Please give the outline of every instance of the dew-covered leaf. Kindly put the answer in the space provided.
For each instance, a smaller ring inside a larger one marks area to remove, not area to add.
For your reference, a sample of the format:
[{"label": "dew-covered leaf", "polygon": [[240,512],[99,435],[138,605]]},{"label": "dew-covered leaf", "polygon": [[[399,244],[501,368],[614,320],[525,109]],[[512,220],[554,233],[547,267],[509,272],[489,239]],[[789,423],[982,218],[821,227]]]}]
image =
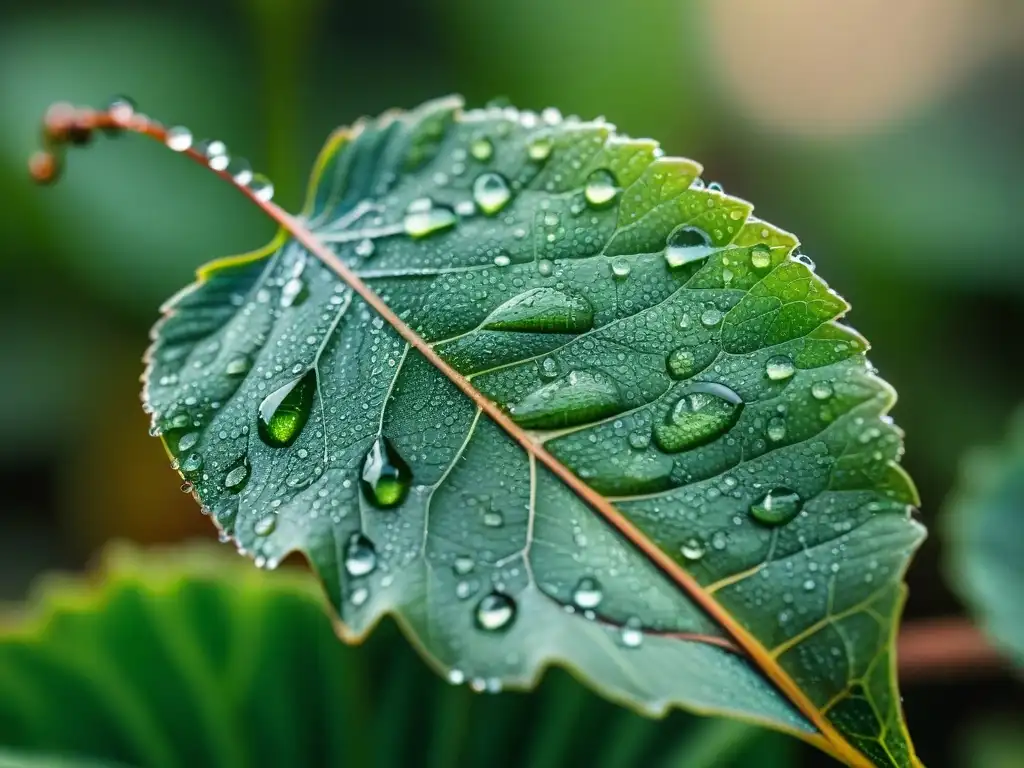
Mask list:
[{"label": "dew-covered leaf", "polygon": [[[594,766],[661,765],[678,754],[704,754],[706,759],[686,762],[688,768],[745,766],[752,749],[762,758],[778,751],[779,744],[761,729],[729,721],[697,718],[677,712],[666,722],[653,722],[600,700],[564,674],[550,675],[532,696],[477,697],[469,688],[452,688],[423,665],[389,622],[380,628],[368,644],[355,650],[337,641],[319,587],[309,575],[292,569],[272,576],[256,570],[226,552],[205,546],[166,551],[117,548],[107,552],[102,570],[87,580],[67,579],[45,583],[23,615],[4,616],[0,633],[0,768],[68,768],[312,766],[420,766],[566,765],[576,760]],[[720,745],[714,762],[706,754],[724,729],[731,735],[727,749]]]},{"label": "dew-covered leaf", "polygon": [[1024,585],[1024,411],[1020,411],[1012,423],[1008,439],[1001,448],[976,449],[969,454],[964,463],[961,480],[946,511],[945,526],[950,553],[947,570],[950,585],[961,594],[991,637],[1011,654],[1017,664],[1024,666],[1024,602],[1020,599]]},{"label": "dew-covered leaf", "polygon": [[[431,348],[517,424],[503,428],[298,241],[283,234],[262,252],[216,262],[170,303],[150,351],[145,400],[179,470],[222,530],[261,564],[273,565],[293,549],[309,556],[352,638],[364,635],[385,612],[395,614],[419,648],[448,679],[488,686],[531,686],[549,663],[569,665],[607,696],[654,715],[674,705],[758,721],[801,736],[852,763],[903,766],[916,762],[900,714],[891,644],[904,594],[901,575],[924,532],[908,515],[917,493],[898,465],[902,437],[887,415],[895,396],[865,361],[866,341],[836,320],[848,307],[816,274],[792,235],[751,216],[751,205],[701,181],[699,164],[663,156],[655,142],[619,136],[610,124],[498,107],[466,111],[449,98],[336,133],[319,157],[303,222]],[[590,502],[555,472],[559,462],[590,487]],[[539,459],[538,444],[558,460]]]}]

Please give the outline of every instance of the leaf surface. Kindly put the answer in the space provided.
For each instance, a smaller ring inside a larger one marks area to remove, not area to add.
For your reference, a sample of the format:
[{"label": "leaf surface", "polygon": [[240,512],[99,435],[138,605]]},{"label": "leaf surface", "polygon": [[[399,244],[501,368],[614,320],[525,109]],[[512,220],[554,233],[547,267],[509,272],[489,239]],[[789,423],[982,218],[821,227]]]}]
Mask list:
[{"label": "leaf surface", "polygon": [[[849,307],[818,278],[793,236],[751,216],[751,205],[701,182],[699,164],[663,155],[654,142],[619,136],[610,124],[497,107],[467,111],[451,98],[365,122],[333,136],[317,162],[303,225],[396,314],[391,323],[287,232],[261,252],[213,263],[171,303],[150,351],[144,399],[182,474],[225,533],[260,563],[272,565],[293,549],[308,555],[352,637],[363,636],[384,613],[395,613],[415,643],[449,679],[485,688],[531,686],[548,663],[568,664],[608,696],[655,715],[674,705],[753,720],[801,736],[854,764],[913,765],[895,686],[892,640],[904,594],[902,574],[924,531],[908,517],[917,493],[898,465],[902,436],[887,416],[895,395],[865,362],[866,341],[836,320]],[[439,361],[411,347],[403,322]],[[483,412],[488,399],[507,414]]]},{"label": "leaf surface", "polygon": [[950,584],[963,596],[991,637],[1011,654],[1016,664],[1024,666],[1024,605],[1020,597],[1024,582],[1024,411],[1020,411],[1012,422],[1009,437],[1000,448],[976,449],[965,459],[961,479],[946,512],[945,524],[950,554],[947,566]]},{"label": "leaf surface", "polygon": [[[761,759],[786,748],[765,731],[731,721],[700,719],[680,713],[658,724],[599,700],[566,675],[550,675],[534,695],[479,698],[466,688],[452,688],[423,666],[389,622],[365,647],[354,649],[337,642],[317,583],[293,569],[271,576],[208,546],[167,551],[118,548],[107,551],[101,572],[88,579],[51,580],[38,590],[26,616],[5,618],[0,634],[0,766],[10,768],[129,768],[370,765],[380,768],[411,766],[559,766],[578,760],[595,766],[666,765],[680,752],[697,753],[726,728],[731,735],[728,761],[708,759],[687,762],[688,768],[743,766],[754,748]],[[581,724],[600,724],[599,733]]]}]

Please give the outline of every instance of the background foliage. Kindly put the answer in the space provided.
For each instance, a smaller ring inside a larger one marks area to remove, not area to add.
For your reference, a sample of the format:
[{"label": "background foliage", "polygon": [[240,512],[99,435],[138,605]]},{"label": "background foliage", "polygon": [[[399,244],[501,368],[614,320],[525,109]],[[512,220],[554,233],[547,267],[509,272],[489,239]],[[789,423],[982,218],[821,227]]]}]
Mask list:
[{"label": "background foliage", "polygon": [[[19,599],[34,575],[53,566],[78,568],[110,537],[166,542],[212,535],[212,528],[182,493],[138,405],[139,358],[158,303],[187,282],[196,266],[214,256],[257,248],[273,230],[239,195],[190,164],[135,139],[108,143],[74,157],[67,182],[50,191],[29,186],[24,160],[37,141],[39,114],[56,98],[100,105],[117,92],[133,94],[147,113],[221,139],[273,177],[284,205],[297,208],[307,170],[329,129],[365,114],[458,90],[476,104],[501,93],[523,107],[559,106],[565,113],[604,114],[628,133],[657,137],[669,153],[697,158],[727,189],[757,202],[759,215],[800,234],[822,273],[855,306],[850,321],[874,343],[871,359],[902,395],[893,416],[908,434],[905,465],[918,482],[929,526],[955,478],[958,458],[967,445],[997,443],[1022,391],[1016,330],[1024,326],[1024,250],[1020,221],[1024,110],[1024,12],[1019,4],[998,0],[869,0],[841,5],[804,0],[649,1],[641,5],[613,0],[522,0],[513,4],[468,0],[381,0],[371,4],[317,0],[188,0],[173,4],[13,0],[0,9],[0,252],[8,289],[0,314],[0,354],[6,362],[0,389],[0,597]],[[1020,687],[1007,679],[904,683],[905,705],[920,756],[928,766],[969,765],[998,735],[972,734],[974,723],[1001,717],[1018,722],[1024,710]],[[941,540],[932,536],[911,570],[907,619],[962,610],[940,573]],[[801,751],[803,765],[823,759]]]}]

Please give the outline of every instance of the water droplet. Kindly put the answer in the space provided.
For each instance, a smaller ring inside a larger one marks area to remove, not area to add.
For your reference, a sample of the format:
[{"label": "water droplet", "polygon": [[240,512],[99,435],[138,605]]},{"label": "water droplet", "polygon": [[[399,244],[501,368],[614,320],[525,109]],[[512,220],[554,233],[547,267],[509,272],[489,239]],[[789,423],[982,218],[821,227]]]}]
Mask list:
[{"label": "water droplet", "polygon": [[707,184],[706,188],[708,191],[725,192],[722,184],[716,181],[714,181]]},{"label": "water droplet", "polygon": [[588,205],[594,208],[604,208],[613,202],[618,192],[617,182],[611,171],[604,169],[598,169],[591,173],[586,180],[584,191],[584,197]]},{"label": "water droplet", "polygon": [[497,528],[502,526],[504,522],[502,514],[496,511],[489,511],[483,514],[483,519],[484,525],[488,527]]},{"label": "water droplet", "polygon": [[302,305],[308,297],[309,293],[305,281],[298,277],[292,277],[284,285],[281,292],[280,303],[281,307],[286,308]]},{"label": "water droplet", "polygon": [[703,445],[719,437],[731,428],[738,420],[744,405],[739,395],[724,385],[711,382],[697,382],[690,385],[668,415],[665,423],[655,426],[654,435],[658,446],[666,452],[673,453]]},{"label": "water droplet", "polygon": [[517,609],[515,603],[512,598],[503,593],[495,591],[488,594],[478,603],[475,612],[476,623],[479,628],[488,631],[497,631],[504,630],[511,626],[515,618]]},{"label": "water droplet", "polygon": [[511,198],[511,190],[505,178],[499,174],[492,172],[488,172],[480,175],[475,181],[473,187],[473,198],[481,210],[487,215],[494,215],[504,208]]},{"label": "water droplet", "polygon": [[793,490],[783,487],[779,487],[771,490],[758,502],[750,507],[750,514],[760,523],[771,526],[781,525],[790,521],[800,512],[803,503],[801,497]]},{"label": "water droplet", "polygon": [[218,140],[213,140],[206,144],[204,155],[210,168],[216,171],[225,171],[229,165],[230,157],[225,143]]},{"label": "water droplet", "polygon": [[465,674],[460,670],[454,668],[448,671],[447,678],[450,684],[457,685],[462,685],[465,681]]},{"label": "water droplet", "polygon": [[630,433],[628,440],[631,447],[636,450],[644,450],[649,446],[651,439],[650,432],[646,431],[637,430]]},{"label": "water droplet", "polygon": [[257,423],[259,436],[268,445],[274,447],[282,447],[290,445],[298,436],[310,415],[316,389],[316,373],[312,369],[303,375],[290,381],[277,389],[265,398],[259,406]]},{"label": "water droplet", "polygon": [[203,465],[203,457],[198,453],[190,453],[180,464],[180,468],[182,472],[191,473],[198,471]]},{"label": "water droplet", "polygon": [[367,600],[369,596],[369,590],[365,587],[358,587],[351,595],[350,600],[353,606],[358,607],[362,606]]},{"label": "water droplet", "polygon": [[415,239],[423,238],[433,234],[442,232],[453,227],[457,224],[457,217],[453,211],[446,207],[442,206],[433,207],[426,210],[413,210],[412,205],[404,220],[404,229],[409,236]]},{"label": "water droplet", "polygon": [[230,376],[240,376],[245,374],[251,367],[251,363],[247,356],[240,356],[234,358],[228,362],[225,368],[225,373]]},{"label": "water droplet", "polygon": [[833,394],[833,388],[830,382],[822,380],[813,383],[811,389],[811,393],[814,398],[818,400],[828,400]]},{"label": "water droplet", "polygon": [[253,172],[250,164],[246,159],[239,157],[234,157],[228,164],[226,170],[236,184],[243,186],[247,185],[253,178]]},{"label": "water droplet", "polygon": [[187,451],[194,447],[197,443],[199,439],[199,432],[190,432],[181,436],[177,445],[177,452],[180,453]]},{"label": "water droplet", "polygon": [[665,259],[667,266],[671,269],[675,269],[707,259],[715,250],[707,233],[700,228],[688,225],[682,225],[672,231],[666,241]]},{"label": "water droplet", "polygon": [[803,589],[808,592],[814,590],[816,585],[812,579],[808,579],[803,582]]},{"label": "water droplet", "polygon": [[557,361],[552,357],[544,357],[539,364],[539,374],[541,378],[549,380],[557,378],[560,373],[560,368]]},{"label": "water droplet", "polygon": [[795,368],[792,361],[789,357],[782,355],[770,357],[766,363],[766,374],[769,379],[773,381],[780,381],[785,380],[793,376],[795,372]]},{"label": "water droplet", "polygon": [[475,562],[471,557],[465,556],[457,556],[453,563],[453,572],[457,575],[467,575],[475,568]]},{"label": "water droplet", "polygon": [[249,465],[247,461],[243,461],[243,463],[230,470],[225,477],[224,484],[226,489],[234,493],[238,493],[244,486],[248,479],[250,471]]},{"label": "water droplet", "polygon": [[771,251],[770,247],[764,244],[759,244],[752,247],[750,251],[750,258],[752,266],[756,269],[761,270],[768,268],[771,264]]},{"label": "water droplet", "polygon": [[277,518],[276,514],[268,514],[256,521],[254,528],[254,533],[259,536],[266,536],[270,534],[275,530],[277,522]]},{"label": "water droplet", "polygon": [[626,407],[616,381],[601,371],[589,370],[572,371],[540,387],[509,408],[509,413],[515,421],[524,427],[546,429],[572,426],[591,421],[623,411]]},{"label": "water droplet", "polygon": [[353,577],[359,577],[367,575],[375,569],[377,564],[377,555],[373,543],[363,534],[355,531],[349,538],[346,544],[344,562],[346,572]]},{"label": "water droplet", "polygon": [[510,257],[504,254],[500,254],[494,258],[493,263],[494,261],[495,266],[502,267],[508,266],[511,262]]},{"label": "water droplet", "polygon": [[547,277],[551,275],[553,271],[553,263],[547,259],[542,259],[537,262],[537,272],[543,277]]},{"label": "water droplet", "polygon": [[470,153],[477,161],[485,162],[491,159],[494,149],[493,144],[487,137],[479,137],[472,142],[470,146]]},{"label": "water droplet", "polygon": [[706,327],[710,328],[715,326],[721,321],[723,316],[722,312],[715,308],[708,308],[700,316],[701,323]]},{"label": "water droplet", "polygon": [[774,442],[778,442],[785,439],[787,431],[784,419],[780,417],[773,417],[768,423],[766,432],[769,439]]},{"label": "water droplet", "polygon": [[136,111],[136,106],[134,101],[128,96],[120,95],[113,98],[107,105],[107,112],[113,120],[121,125],[125,125],[132,120]]},{"label": "water droplet", "polygon": [[573,592],[573,601],[578,608],[585,609],[594,609],[599,605],[603,597],[603,593],[600,585],[595,579],[588,577],[584,577],[579,580]]},{"label": "water droplet", "polygon": [[467,599],[476,593],[480,586],[478,580],[460,580],[456,585],[456,597],[461,600]]},{"label": "water droplet", "polygon": [[666,358],[666,367],[670,376],[677,380],[687,379],[704,369],[717,357],[718,350],[709,346],[692,348],[681,347],[670,352]]},{"label": "water droplet", "polygon": [[593,327],[593,309],[589,302],[579,294],[572,294],[549,287],[537,287],[515,296],[494,310],[484,323],[484,329],[494,330],[561,333],[572,332],[585,332]]},{"label": "water droplet", "polygon": [[181,152],[188,150],[192,146],[193,140],[193,134],[189,129],[183,126],[175,126],[168,129],[165,138],[165,143],[172,151]]},{"label": "water droplet", "polygon": [[273,198],[274,192],[274,188],[272,183],[266,176],[256,173],[246,186],[252,195],[257,199],[263,202],[268,202]]},{"label": "water droplet", "polygon": [[373,240],[369,238],[364,238],[357,243],[354,249],[356,255],[365,258],[372,256],[375,250],[375,246]]},{"label": "water droplet", "polygon": [[528,155],[529,159],[535,162],[541,162],[547,159],[550,155],[553,148],[553,139],[549,136],[542,136],[533,139],[528,146]]},{"label": "water droplet", "polygon": [[620,640],[623,646],[630,648],[637,648],[643,643],[643,635],[640,621],[635,617],[630,617],[622,628],[620,634]]},{"label": "water droplet", "polygon": [[695,538],[691,537],[684,542],[680,549],[681,554],[688,560],[695,561],[699,560],[705,555],[705,549],[701,543]]},{"label": "water droplet", "polygon": [[711,538],[711,546],[716,550],[720,551],[725,549],[728,543],[728,537],[726,533],[722,531],[716,531]]},{"label": "water droplet", "polygon": [[410,487],[412,479],[411,470],[390,441],[381,435],[374,441],[365,458],[361,475],[361,486],[365,497],[373,505],[379,508],[392,508],[402,503]]},{"label": "water droplet", "polygon": [[628,260],[622,257],[617,257],[611,261],[611,270],[614,277],[618,279],[624,279],[628,277],[631,271],[631,267]]}]

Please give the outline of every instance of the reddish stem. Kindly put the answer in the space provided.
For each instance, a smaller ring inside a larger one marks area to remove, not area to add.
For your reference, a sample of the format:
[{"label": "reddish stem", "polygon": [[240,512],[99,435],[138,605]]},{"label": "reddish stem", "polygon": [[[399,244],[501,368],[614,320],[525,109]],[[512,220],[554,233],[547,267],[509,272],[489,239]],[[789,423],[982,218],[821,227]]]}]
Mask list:
[{"label": "reddish stem", "polygon": [[959,617],[924,619],[906,623],[902,626],[897,643],[897,657],[901,680],[919,682],[965,678],[1000,674],[1009,667],[1009,661],[987,639],[981,631],[967,620]]}]

